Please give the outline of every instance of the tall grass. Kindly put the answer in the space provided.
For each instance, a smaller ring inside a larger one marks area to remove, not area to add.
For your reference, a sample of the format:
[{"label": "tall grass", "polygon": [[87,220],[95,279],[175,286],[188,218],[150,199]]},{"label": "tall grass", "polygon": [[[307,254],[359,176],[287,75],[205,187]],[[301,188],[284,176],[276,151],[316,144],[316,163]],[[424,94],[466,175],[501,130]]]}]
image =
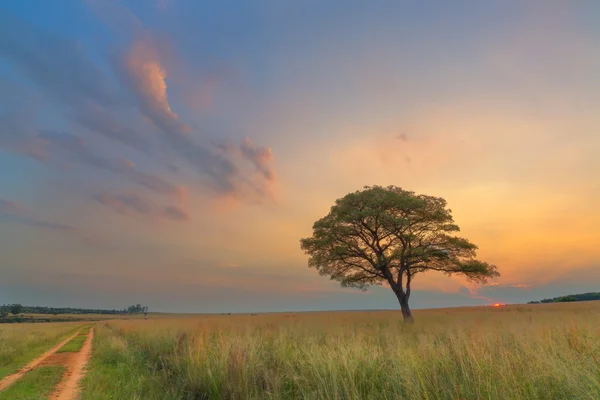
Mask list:
[{"label": "tall grass", "polygon": [[1,378],[13,372],[26,364],[37,356],[48,350],[65,338],[76,331],[83,324],[71,322],[67,323],[11,324],[0,324],[0,378]]},{"label": "tall grass", "polygon": [[421,311],[415,313],[416,322],[412,325],[402,324],[399,312],[281,314],[254,316],[209,317],[176,320],[120,321],[102,324],[97,331],[92,370],[86,379],[83,399],[97,399],[111,391],[114,398],[173,399],[532,399],[600,399],[600,302],[556,305],[512,306],[498,309],[484,308]]}]

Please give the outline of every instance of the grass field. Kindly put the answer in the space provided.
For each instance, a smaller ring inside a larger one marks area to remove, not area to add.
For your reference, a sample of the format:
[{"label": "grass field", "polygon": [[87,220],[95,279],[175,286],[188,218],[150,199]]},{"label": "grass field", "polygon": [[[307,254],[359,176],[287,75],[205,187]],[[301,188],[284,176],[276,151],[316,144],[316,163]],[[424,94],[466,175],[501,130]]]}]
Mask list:
[{"label": "grass field", "polygon": [[508,306],[496,308],[485,307],[416,311],[413,325],[403,325],[398,311],[274,314],[252,316],[206,316],[191,318],[101,322],[97,324],[91,368],[85,379],[82,399],[129,398],[160,399],[494,399],[600,399],[600,302]]},{"label": "grass field", "polygon": [[72,334],[83,325],[80,323],[41,323],[39,324],[0,324],[0,378],[5,376],[24,366],[30,361]]},{"label": "grass field", "polygon": [[47,399],[52,392],[55,386],[59,381],[64,372],[64,367],[60,366],[45,366],[36,369],[28,373],[20,380],[6,390],[0,393],[0,400],[38,400]]}]

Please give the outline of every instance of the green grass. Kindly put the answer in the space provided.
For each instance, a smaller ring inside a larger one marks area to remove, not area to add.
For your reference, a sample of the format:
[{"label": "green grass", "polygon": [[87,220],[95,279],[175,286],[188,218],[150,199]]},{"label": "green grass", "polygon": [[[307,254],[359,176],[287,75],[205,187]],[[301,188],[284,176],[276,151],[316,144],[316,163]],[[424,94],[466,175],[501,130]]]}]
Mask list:
[{"label": "green grass", "polygon": [[0,393],[0,400],[29,400],[46,399],[52,392],[57,383],[59,382],[64,372],[65,368],[61,366],[48,366],[37,368],[26,374],[18,381],[5,390]]},{"label": "green grass", "polygon": [[0,324],[0,379],[14,372],[25,365],[33,359],[51,348],[72,334],[81,327],[81,323],[42,323],[38,324]]},{"label": "green grass", "polygon": [[111,398],[178,399],[457,399],[465,400],[494,399],[600,399],[600,302],[592,303],[472,308],[415,312],[416,323],[404,325],[398,312],[276,314],[256,316],[206,317],[145,321],[110,321],[97,328],[90,371],[84,381],[83,400]]},{"label": "green grass", "polygon": [[79,352],[83,346],[89,332],[89,329],[83,329],[77,336],[72,339],[58,350],[57,353],[74,352]]},{"label": "green grass", "polygon": [[[163,386],[162,378],[151,368],[144,364],[143,359],[138,357],[133,348],[129,347],[121,336],[113,333],[108,327],[97,327],[93,345],[93,351],[88,370],[83,383],[85,389],[82,394],[81,400],[128,399],[143,399],[180,400],[186,398],[175,389]],[[96,334],[100,330],[102,334]]]}]

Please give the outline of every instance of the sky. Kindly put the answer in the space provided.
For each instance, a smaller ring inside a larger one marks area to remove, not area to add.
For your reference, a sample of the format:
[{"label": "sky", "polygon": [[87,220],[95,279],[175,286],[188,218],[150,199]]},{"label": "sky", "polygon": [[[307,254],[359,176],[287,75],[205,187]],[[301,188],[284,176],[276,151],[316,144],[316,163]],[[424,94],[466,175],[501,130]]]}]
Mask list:
[{"label": "sky", "polygon": [[390,185],[445,198],[463,235],[479,246],[478,258],[497,265],[501,276],[481,286],[433,272],[421,275],[413,284],[412,308],[518,303],[566,294],[600,290],[600,7],[598,1],[429,1],[213,0],[64,1],[4,0],[0,10],[0,303],[111,308],[142,302],[155,311],[200,312],[243,312],[398,308],[392,291],[378,286],[365,292],[345,288],[310,269],[298,241],[311,235],[313,222],[326,215],[335,200],[366,185]]}]

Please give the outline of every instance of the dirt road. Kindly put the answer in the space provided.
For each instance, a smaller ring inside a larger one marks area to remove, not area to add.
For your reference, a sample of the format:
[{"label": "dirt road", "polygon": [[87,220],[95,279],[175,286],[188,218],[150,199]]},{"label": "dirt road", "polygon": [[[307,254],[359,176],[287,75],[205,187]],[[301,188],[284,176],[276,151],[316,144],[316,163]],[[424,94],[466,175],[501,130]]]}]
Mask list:
[{"label": "dirt road", "polygon": [[77,332],[54,347],[45,353],[40,356],[36,358],[21,369],[15,373],[7,376],[0,380],[0,391],[1,391],[7,388],[22,377],[24,375],[38,366],[55,353],[64,345],[76,336],[79,332],[78,330]]},{"label": "dirt road", "polygon": [[92,350],[92,342],[94,334],[93,328],[91,328],[81,350],[68,359],[63,361],[66,368],[65,374],[56,387],[54,392],[50,395],[49,399],[56,400],[73,400],[77,399],[79,392],[79,384],[81,379],[85,374],[85,368],[91,356]]}]

